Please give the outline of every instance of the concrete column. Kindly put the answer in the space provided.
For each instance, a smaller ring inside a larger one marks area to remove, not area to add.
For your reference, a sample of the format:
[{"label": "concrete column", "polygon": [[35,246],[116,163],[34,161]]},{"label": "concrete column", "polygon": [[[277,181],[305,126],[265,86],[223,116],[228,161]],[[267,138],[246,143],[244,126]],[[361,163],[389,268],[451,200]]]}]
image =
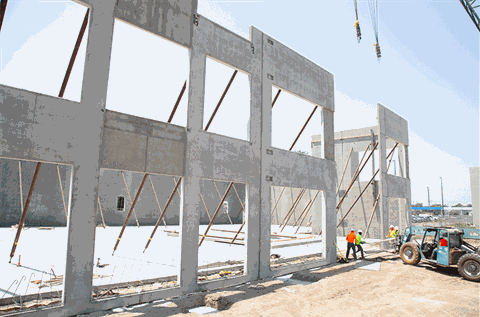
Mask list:
[{"label": "concrete column", "polygon": [[[252,72],[249,77],[250,81],[250,123],[249,127],[250,131],[250,143],[258,160],[258,175],[260,175],[260,161],[262,154],[262,105],[262,80],[263,40],[263,33],[255,28],[250,27],[250,39],[255,48]],[[260,247],[261,218],[262,214],[267,210],[261,208],[261,182],[262,178],[260,176],[246,187],[245,195],[246,199],[245,204],[247,211],[246,233],[247,241],[246,240],[247,253],[245,271],[250,280],[258,279],[260,268],[260,256],[261,246]]]},{"label": "concrete column", "polygon": [[182,181],[182,188],[183,206],[180,219],[181,231],[181,254],[179,278],[179,284],[185,291],[190,292],[195,291],[197,287],[198,255],[198,244],[200,205],[200,186],[201,172],[199,162],[200,158],[197,157],[197,147],[202,146],[198,139],[199,131],[203,130],[204,99],[205,83],[206,55],[199,52],[196,47],[199,40],[196,35],[198,27],[194,27],[193,32],[192,47],[190,50],[190,64],[188,109],[187,132],[187,141],[185,159],[185,174]]},{"label": "concrete column", "polygon": [[[370,132],[371,130],[371,148],[373,148],[375,143],[375,135],[373,130],[371,128]],[[375,155],[372,155],[371,159],[372,161],[372,175],[374,175],[376,170],[375,169]]]},{"label": "concrete column", "polygon": [[409,158],[408,149],[408,145],[404,145],[403,148],[404,152],[404,156],[405,162],[404,161],[405,178],[406,178],[410,179],[409,174]]},{"label": "concrete column", "polygon": [[474,225],[478,228],[480,228],[480,172],[480,167],[470,167],[470,175],[471,193],[473,220]]},{"label": "concrete column", "polygon": [[334,131],[334,127],[333,112],[328,110],[324,108],[321,108],[322,117],[321,124],[321,130],[322,128],[321,136],[322,140],[321,141],[321,158],[323,158],[331,160],[335,160],[335,153],[334,148],[335,150]]},{"label": "concrete column", "polygon": [[[87,48],[82,89],[82,104],[91,104],[105,109],[109,72],[114,24],[114,13],[117,0],[88,0],[91,6],[90,11]],[[98,74],[102,74],[99,78]]]},{"label": "concrete column", "polygon": [[[99,157],[104,111],[107,90],[111,44],[113,35],[114,13],[116,0],[90,0],[91,8],[89,29],[82,94],[81,111],[79,111],[71,128],[77,130],[73,141],[75,145],[72,156],[77,158],[73,167],[73,172],[70,210],[67,228],[68,234],[63,299],[67,315],[74,315],[87,309],[91,300],[92,292],[93,261],[95,237],[95,218],[99,171]],[[75,122],[89,122],[88,126],[79,126]]]},{"label": "concrete column", "polygon": [[399,143],[398,147],[397,145],[398,153],[398,157],[399,175],[397,175],[404,178],[406,177],[405,168],[405,151],[404,149],[405,145]]},{"label": "concrete column", "polygon": [[[264,58],[263,62],[262,85],[262,99],[261,132],[261,171],[260,175],[261,193],[260,233],[259,272],[259,278],[265,278],[272,274],[270,267],[270,250],[271,244],[270,240],[271,232],[271,218],[270,214],[271,208],[271,183],[265,179],[270,175],[270,167],[272,163],[272,159],[273,155],[266,154],[267,149],[271,149],[271,139],[272,135],[271,130],[272,118],[271,120],[272,110],[271,106],[272,100],[272,88],[273,80],[266,75],[274,73],[270,64]],[[271,44],[267,44],[267,39],[263,34],[261,50],[272,49],[264,46]]]},{"label": "concrete column", "polygon": [[[386,143],[385,126],[385,111],[384,107],[379,104],[377,106],[378,132],[379,132],[378,136],[379,144],[378,148],[379,152],[379,183],[380,197],[379,204],[380,208],[381,224],[381,238],[384,239],[388,235],[389,225],[389,207],[387,181]],[[384,248],[388,248],[388,243],[384,243],[383,246]]]},{"label": "concrete column", "polygon": [[[71,202],[72,190],[71,192],[72,182],[72,177],[73,167],[69,166],[66,168],[66,172],[65,183],[63,189],[65,198],[65,202],[67,207],[67,216],[69,216],[69,214]],[[67,220],[67,225],[68,223],[68,218]]]},{"label": "concrete column", "polygon": [[324,192],[322,196],[323,205],[322,224],[323,228],[322,229],[323,234],[322,234],[325,251],[325,258],[327,261],[327,263],[336,263],[336,248],[332,241],[336,241],[336,228],[337,224],[336,209],[336,198],[334,194],[328,194],[328,192]]},{"label": "concrete column", "polygon": [[[327,192],[321,192],[322,210],[321,219],[324,253],[324,254],[328,263],[332,263],[336,262],[336,250],[333,241],[336,241],[336,227],[337,223],[336,208],[336,199],[335,192],[330,194]],[[322,108],[322,158],[335,161],[334,121],[333,112],[326,109]],[[337,179],[332,180],[333,184],[337,184]],[[352,158],[356,157],[352,151]],[[312,224],[316,222],[312,217]],[[335,178],[337,174],[330,175]],[[357,165],[358,163],[358,155],[357,157]],[[352,165],[350,161],[348,165]]]}]

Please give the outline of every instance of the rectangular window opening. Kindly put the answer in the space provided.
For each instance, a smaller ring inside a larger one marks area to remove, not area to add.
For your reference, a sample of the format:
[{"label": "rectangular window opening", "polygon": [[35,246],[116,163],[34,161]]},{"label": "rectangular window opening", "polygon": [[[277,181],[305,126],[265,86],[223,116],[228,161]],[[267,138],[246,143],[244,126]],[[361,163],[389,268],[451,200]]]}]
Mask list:
[{"label": "rectangular window opening", "polygon": [[[97,206],[93,285],[93,300],[100,300],[105,298],[163,289],[178,287],[178,277],[180,261],[180,249],[181,245],[179,236],[180,228],[181,177],[173,176],[106,169],[101,168],[100,175]],[[130,216],[122,236],[119,235],[129,213]],[[138,198],[133,208],[131,207],[138,192]]]},{"label": "rectangular window opening", "polygon": [[271,260],[270,264],[272,269],[285,267],[289,265],[321,260],[325,258],[324,247],[322,243],[322,214],[325,212],[323,206],[323,191],[304,188],[283,187],[279,186],[271,186]]},{"label": "rectangular window opening", "polygon": [[312,155],[312,135],[317,135],[321,133],[322,119],[322,109],[321,107],[303,99],[284,90],[279,93],[279,88],[273,86],[272,93],[272,146],[280,149],[293,151],[301,154]]},{"label": "rectangular window opening", "polygon": [[225,278],[236,277],[245,274],[244,269],[246,254],[246,234],[247,230],[246,223],[248,199],[247,200],[248,184],[244,183],[202,179],[200,183],[200,195],[199,199],[200,207],[200,214],[198,266],[198,283],[206,283],[215,280]]},{"label": "rectangular window opening", "polygon": [[[19,1],[10,1],[7,6],[0,36],[1,63],[0,68],[0,84],[61,98],[60,94],[77,40],[82,29],[88,9],[84,6],[70,1],[63,1],[48,5],[41,2]],[[88,35],[88,22],[86,27],[68,81],[62,97],[71,100],[79,102],[81,98],[82,85]]]},{"label": "rectangular window opening", "polygon": [[[0,264],[2,275],[0,282],[0,310],[9,309],[9,313],[20,312],[20,302],[24,303],[22,311],[34,310],[39,308],[25,308],[38,302],[39,295],[46,300],[44,302],[47,308],[61,306],[61,296],[63,289],[63,279],[65,275],[67,243],[67,223],[70,205],[72,174],[72,166],[52,163],[0,158],[0,200],[2,204],[0,211],[0,236],[3,241],[0,245],[0,251],[6,258]],[[21,226],[20,236],[16,240],[16,235]],[[25,215],[24,222],[21,222],[23,212]],[[8,256],[11,263],[6,260]]]},{"label": "rectangular window opening", "polygon": [[249,75],[217,61],[211,58],[207,58],[206,66],[205,87],[204,112],[204,130],[234,138],[249,141],[250,100],[250,92]]},{"label": "rectangular window opening", "polygon": [[112,110],[157,121],[168,122],[185,127],[187,123],[187,113],[189,62],[188,49],[117,19],[116,18],[114,28],[106,108]]},{"label": "rectangular window opening", "polygon": [[[388,169],[387,173],[394,176],[400,176],[400,166],[401,162],[399,160],[399,148],[403,146],[401,143],[398,143],[394,150],[393,149],[394,145],[397,141],[387,137],[387,141],[386,156],[390,155],[391,156],[386,159],[386,165]],[[391,152],[393,150],[392,154]],[[388,145],[390,144],[391,146]]]}]

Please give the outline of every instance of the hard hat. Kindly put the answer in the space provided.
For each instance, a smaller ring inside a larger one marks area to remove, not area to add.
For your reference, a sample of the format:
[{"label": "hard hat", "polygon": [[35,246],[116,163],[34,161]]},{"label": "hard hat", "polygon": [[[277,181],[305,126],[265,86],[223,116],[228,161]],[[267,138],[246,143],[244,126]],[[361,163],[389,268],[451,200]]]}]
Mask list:
[{"label": "hard hat", "polygon": [[390,228],[394,228],[394,226],[392,225],[390,225]]},{"label": "hard hat", "polygon": [[398,226],[395,226],[394,229],[397,230],[398,230]]},{"label": "hard hat", "polygon": [[363,231],[362,230],[358,230],[358,233],[362,233]]},{"label": "hard hat", "polygon": [[355,229],[353,228],[351,228],[351,231],[355,231]]}]

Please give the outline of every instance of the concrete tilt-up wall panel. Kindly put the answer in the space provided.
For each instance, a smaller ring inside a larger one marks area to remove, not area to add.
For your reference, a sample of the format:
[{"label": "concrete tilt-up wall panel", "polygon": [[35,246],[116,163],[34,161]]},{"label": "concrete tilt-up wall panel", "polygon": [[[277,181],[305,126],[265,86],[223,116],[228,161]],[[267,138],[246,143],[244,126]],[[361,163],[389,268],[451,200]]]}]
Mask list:
[{"label": "concrete tilt-up wall panel", "polygon": [[[68,222],[68,241],[62,306],[33,313],[37,316],[57,315],[63,316],[133,304],[201,290],[207,290],[331,263],[335,261],[335,189],[336,178],[333,134],[334,86],[333,75],[256,28],[250,28],[250,42],[237,36],[196,13],[196,1],[164,1],[90,0],[81,2],[90,6],[89,31],[81,102],[77,103],[12,88],[13,95],[7,91],[11,88],[1,86],[1,96],[9,100],[8,106],[17,106],[17,111],[4,111],[5,107],[0,108],[1,156],[16,159],[45,161],[72,165],[71,200]],[[93,256],[95,240],[95,218],[98,194],[98,181],[101,166],[120,169],[128,168],[138,172],[153,172],[184,177],[180,186],[181,258],[179,270],[179,287],[99,301],[92,299]],[[181,128],[156,122],[131,118],[110,112],[105,109],[114,21],[115,16],[143,29],[188,47],[190,51],[190,71],[188,93],[188,118],[185,136]],[[202,178],[246,183],[246,207],[247,211],[245,276],[204,283],[197,283],[198,255],[198,240],[200,217],[200,194]],[[322,231],[322,260],[303,265],[274,270],[270,269],[271,184],[302,187],[321,190],[322,213],[313,213],[312,224],[321,223],[321,228],[313,226],[315,231]],[[203,131],[206,56],[250,74],[250,140],[242,141]],[[271,113],[272,85],[285,89],[321,108],[322,122],[320,127],[323,140],[320,159],[271,148]],[[182,145],[185,152],[180,164],[167,157],[165,164],[159,163],[157,149],[176,148],[173,158],[181,157]],[[125,159],[117,146],[131,138],[136,144],[127,146],[135,153]],[[154,133],[172,129],[163,137]],[[288,175],[282,167],[291,167]],[[267,150],[273,150],[274,155],[267,154]],[[148,146],[157,142],[159,146]],[[172,140],[175,135],[181,139]]]}]

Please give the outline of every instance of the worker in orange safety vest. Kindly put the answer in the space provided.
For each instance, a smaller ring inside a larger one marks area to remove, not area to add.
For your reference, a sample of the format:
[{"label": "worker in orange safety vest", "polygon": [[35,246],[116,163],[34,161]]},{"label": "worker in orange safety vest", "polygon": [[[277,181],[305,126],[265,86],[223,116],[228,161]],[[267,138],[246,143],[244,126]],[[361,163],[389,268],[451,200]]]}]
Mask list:
[{"label": "worker in orange safety vest", "polygon": [[356,229],[352,228],[350,234],[348,234],[346,238],[347,242],[347,246],[346,259],[348,260],[350,249],[352,249],[352,252],[355,260],[357,260],[356,253],[356,243],[357,239],[355,234],[355,230]]}]

